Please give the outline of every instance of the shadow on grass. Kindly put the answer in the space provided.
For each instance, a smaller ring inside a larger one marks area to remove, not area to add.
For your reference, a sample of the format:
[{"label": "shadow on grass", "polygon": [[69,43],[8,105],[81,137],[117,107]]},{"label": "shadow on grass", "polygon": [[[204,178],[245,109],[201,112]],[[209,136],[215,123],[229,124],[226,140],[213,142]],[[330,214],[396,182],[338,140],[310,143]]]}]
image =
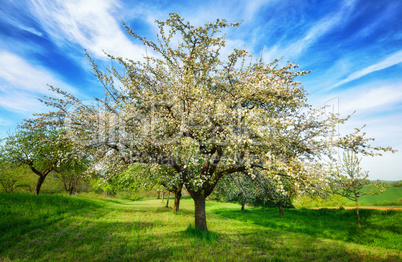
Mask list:
[{"label": "shadow on grass", "polygon": [[[145,203],[138,202],[131,206],[110,204],[102,208],[75,214],[47,226],[38,228],[0,244],[3,248],[0,252],[0,261],[16,260],[21,261],[270,261],[309,261],[313,260],[328,261],[361,261],[365,260],[384,261],[400,261],[400,256],[394,251],[389,251],[384,255],[378,252],[374,253],[366,249],[358,249],[346,243],[330,241],[303,234],[288,233],[274,228],[286,227],[282,220],[277,217],[277,210],[261,210],[253,210],[231,213],[223,208],[217,211],[239,220],[243,215],[247,223],[224,218],[213,214],[209,214],[209,226],[213,231],[208,233],[197,230],[192,225],[185,227],[195,219],[192,207],[182,209],[178,214],[172,213],[170,208],[161,207],[153,201]],[[305,231],[310,225],[297,219],[297,213],[290,215],[291,209],[285,215],[285,219],[292,219],[297,221],[297,225]],[[332,212],[319,211],[323,213],[319,217],[331,216]],[[299,216],[306,216],[302,211]],[[273,217],[280,219],[277,222]],[[310,218],[317,215],[313,213]],[[259,222],[263,226],[257,226]]]},{"label": "shadow on grass", "polygon": [[175,261],[316,261],[360,261],[365,260],[386,261],[399,260],[397,256],[384,258],[363,252],[361,253],[348,250],[343,243],[330,242],[305,235],[282,233],[271,229],[261,230],[251,228],[242,232],[225,233],[203,232],[196,229],[191,225],[184,230],[160,233],[159,228],[171,226],[160,221],[155,223],[143,221],[131,222],[112,222],[88,221],[87,223],[54,225],[48,229],[29,233],[13,248],[13,252],[0,253],[0,261],[6,260],[39,261]]},{"label": "shadow on grass", "polygon": [[379,247],[402,250],[402,240],[401,236],[402,220],[402,212],[396,211],[361,210],[362,228],[358,227],[357,223],[356,210],[350,210],[322,209],[317,210],[307,209],[291,209],[285,210],[285,214],[283,218],[279,217],[277,210],[273,209],[251,208],[245,211],[221,208],[212,211],[216,214],[225,217],[274,229],[278,229],[291,232],[307,234],[316,237],[325,238]]},{"label": "shadow on grass", "polygon": [[189,238],[198,239],[201,243],[206,244],[211,244],[215,242],[218,238],[219,235],[217,233],[210,231],[204,231],[200,229],[195,227],[194,227],[191,223],[183,233],[184,236]]},{"label": "shadow on grass", "polygon": [[136,222],[111,222],[89,221],[87,223],[55,225],[49,228],[28,234],[8,252],[0,255],[0,260],[4,259],[30,261],[168,261],[263,261],[267,260],[276,261],[310,261],[314,260],[329,261],[353,261],[372,260],[379,261],[383,260],[392,261],[392,257],[383,258],[347,250],[342,243],[326,242],[313,237],[289,234],[277,233],[271,230],[262,230],[257,232],[253,229],[247,232],[220,233],[202,233],[190,226],[186,230],[173,232],[159,233],[160,228],[171,226],[163,222],[151,223],[142,221]]}]

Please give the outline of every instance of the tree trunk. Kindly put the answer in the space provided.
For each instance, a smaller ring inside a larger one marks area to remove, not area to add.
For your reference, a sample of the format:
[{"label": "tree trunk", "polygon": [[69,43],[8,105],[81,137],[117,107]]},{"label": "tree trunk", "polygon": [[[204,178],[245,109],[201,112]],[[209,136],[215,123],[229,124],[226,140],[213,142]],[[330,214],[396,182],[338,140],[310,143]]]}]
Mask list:
[{"label": "tree trunk", "polygon": [[241,209],[241,211],[243,211],[245,207],[245,202],[242,202]]},{"label": "tree trunk", "polygon": [[165,192],[162,192],[162,203],[164,203],[164,200]]},{"label": "tree trunk", "polygon": [[157,199],[160,199],[160,191],[158,191],[158,194]]},{"label": "tree trunk", "polygon": [[77,194],[78,190],[79,179],[77,178],[75,185],[75,194]]},{"label": "tree trunk", "polygon": [[358,226],[361,227],[361,222],[359,213],[358,202],[358,198],[355,198],[356,205],[356,209],[358,221]]},{"label": "tree trunk", "polygon": [[46,177],[46,175],[42,175],[40,176],[39,177],[34,191],[34,195],[38,195],[40,191],[40,189]]},{"label": "tree trunk", "polygon": [[208,232],[207,227],[206,219],[205,204],[205,198],[201,193],[188,190],[195,203],[195,227]]},{"label": "tree trunk", "polygon": [[278,203],[280,217],[281,217],[285,216],[283,214],[282,202],[280,200]]},{"label": "tree trunk", "polygon": [[169,205],[170,192],[169,190],[167,198],[166,207],[170,206]]},{"label": "tree trunk", "polygon": [[173,209],[174,212],[178,212],[179,210],[180,201],[182,194],[181,189],[179,190],[174,192],[175,197]]}]

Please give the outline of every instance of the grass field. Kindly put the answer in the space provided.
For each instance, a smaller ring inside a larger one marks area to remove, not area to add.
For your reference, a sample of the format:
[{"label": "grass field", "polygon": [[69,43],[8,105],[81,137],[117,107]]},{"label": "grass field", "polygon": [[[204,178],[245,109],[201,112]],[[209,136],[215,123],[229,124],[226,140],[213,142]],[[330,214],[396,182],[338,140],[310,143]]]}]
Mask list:
[{"label": "grass field", "polygon": [[17,194],[10,195],[0,194],[0,261],[313,261],[401,261],[402,257],[401,236],[402,232],[402,213],[398,211],[386,212],[374,210],[362,210],[362,229],[357,228],[354,210],[285,210],[285,217],[280,220],[276,209],[249,208],[244,212],[239,211],[240,206],[235,204],[207,202],[208,234],[192,228],[194,207],[191,199],[184,199],[181,204],[181,211],[176,215],[159,200],[134,201],[117,199],[93,199],[81,197],[56,196],[48,195],[37,196]]},{"label": "grass field", "polygon": [[367,205],[372,205],[374,204],[381,205],[381,203],[385,206],[391,203],[392,202],[397,202],[401,200],[402,198],[402,187],[391,187],[387,189],[387,191],[380,195],[367,195],[361,196],[358,201]]}]

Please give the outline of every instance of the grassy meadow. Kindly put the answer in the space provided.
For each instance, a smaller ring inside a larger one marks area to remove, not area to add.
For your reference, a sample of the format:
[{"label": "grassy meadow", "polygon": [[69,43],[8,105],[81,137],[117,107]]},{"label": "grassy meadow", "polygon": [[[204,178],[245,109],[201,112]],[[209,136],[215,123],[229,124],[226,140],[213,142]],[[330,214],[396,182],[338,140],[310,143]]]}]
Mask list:
[{"label": "grassy meadow", "polygon": [[192,200],[186,197],[181,203],[181,211],[176,214],[159,199],[136,200],[80,197],[79,196],[10,194],[0,193],[0,261],[313,261],[402,261],[402,211],[361,210],[362,228],[357,227],[355,210],[323,209],[319,210],[303,209],[286,209],[284,218],[280,218],[276,209],[267,209],[246,207],[246,211],[240,211],[240,205],[210,201],[207,204],[208,233],[198,231],[192,226],[194,222],[194,208]]},{"label": "grassy meadow", "polygon": [[382,206],[397,205],[402,206],[402,187],[389,187],[383,194],[379,195],[364,195],[359,198],[359,202],[363,203],[363,205],[375,205]]}]

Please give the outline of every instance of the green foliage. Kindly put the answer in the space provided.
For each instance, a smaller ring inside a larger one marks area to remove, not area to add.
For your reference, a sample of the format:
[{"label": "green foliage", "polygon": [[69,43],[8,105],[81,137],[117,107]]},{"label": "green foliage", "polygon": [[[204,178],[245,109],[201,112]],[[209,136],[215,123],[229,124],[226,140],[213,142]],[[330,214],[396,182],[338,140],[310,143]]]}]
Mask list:
[{"label": "green foliage", "polygon": [[402,187],[402,181],[401,180],[399,181],[395,181],[390,183],[390,186],[393,187]]},{"label": "green foliage", "polygon": [[12,163],[0,162],[0,191],[9,193],[14,192],[32,192],[36,181],[34,175],[30,169],[24,166],[20,166]]},{"label": "green foliage", "polygon": [[325,199],[319,196],[302,195],[298,195],[292,202],[293,205],[297,208],[302,208],[302,207],[306,208],[325,207],[340,207],[344,206],[349,202],[346,198],[339,195],[332,194],[328,196]]}]

